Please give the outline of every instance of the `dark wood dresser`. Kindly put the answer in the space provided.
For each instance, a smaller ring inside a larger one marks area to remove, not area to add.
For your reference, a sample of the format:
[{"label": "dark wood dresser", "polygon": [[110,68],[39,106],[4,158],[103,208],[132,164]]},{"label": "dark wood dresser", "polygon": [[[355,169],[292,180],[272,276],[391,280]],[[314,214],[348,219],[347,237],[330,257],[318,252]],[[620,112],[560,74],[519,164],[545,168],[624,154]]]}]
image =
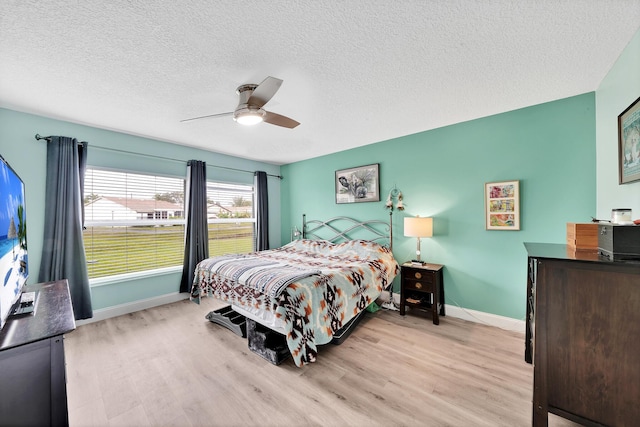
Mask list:
[{"label": "dark wood dresser", "polygon": [[68,426],[68,418],[66,384],[66,372],[64,354],[63,335],[75,329],[75,322],[67,280],[28,285],[24,291],[37,291],[35,315],[25,315],[21,317],[10,317],[0,333],[0,425],[15,426]]},{"label": "dark wood dresser", "polygon": [[548,411],[587,426],[637,426],[640,419],[640,262],[628,261],[611,261],[592,252],[573,251],[563,244],[524,243],[528,253],[527,298],[527,320],[525,350],[525,360],[534,365],[533,415],[532,424],[536,426],[548,426]]}]

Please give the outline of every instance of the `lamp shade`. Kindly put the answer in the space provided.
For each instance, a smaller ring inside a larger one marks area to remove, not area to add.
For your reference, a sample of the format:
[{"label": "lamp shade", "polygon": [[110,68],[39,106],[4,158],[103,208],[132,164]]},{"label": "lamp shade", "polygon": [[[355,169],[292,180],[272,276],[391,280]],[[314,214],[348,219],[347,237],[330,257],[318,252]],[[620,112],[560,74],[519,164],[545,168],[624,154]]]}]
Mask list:
[{"label": "lamp shade", "polygon": [[432,237],[433,233],[433,218],[413,217],[404,217],[404,236],[411,237]]}]

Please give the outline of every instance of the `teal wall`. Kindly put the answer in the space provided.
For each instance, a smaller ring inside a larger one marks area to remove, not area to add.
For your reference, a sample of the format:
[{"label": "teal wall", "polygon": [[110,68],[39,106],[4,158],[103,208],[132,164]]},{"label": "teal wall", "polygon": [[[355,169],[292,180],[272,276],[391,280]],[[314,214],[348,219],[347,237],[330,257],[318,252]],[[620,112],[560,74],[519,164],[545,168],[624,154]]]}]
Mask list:
[{"label": "teal wall", "polygon": [[[46,158],[46,142],[34,140],[34,134],[68,136],[89,142],[88,165],[121,170],[137,171],[155,174],[182,177],[186,176],[186,161],[192,158],[207,162],[207,179],[226,182],[253,183],[253,173],[232,171],[224,168],[237,169],[247,171],[263,170],[270,174],[279,175],[281,167],[159,141],[8,110],[0,108],[0,153],[11,165],[25,182],[30,276],[29,283],[36,283],[41,260],[44,213]],[[92,298],[94,309],[101,309],[178,292],[181,272],[173,272],[153,276],[92,286]],[[270,243],[273,247],[280,245],[280,179],[270,177],[268,181],[270,201]],[[125,152],[140,153],[134,155]]]},{"label": "teal wall", "polygon": [[[252,175],[217,168],[213,165],[250,171],[260,170],[283,175],[285,180],[269,179],[271,246],[289,241],[291,226],[301,226],[302,213],[321,220],[342,214],[358,218],[388,218],[383,204],[387,193],[394,185],[404,192],[406,211],[394,213],[394,253],[400,261],[412,258],[416,239],[403,237],[402,220],[405,215],[434,216],[435,236],[422,242],[423,258],[445,265],[446,303],[517,319],[524,319],[526,253],[521,242],[528,241],[563,243],[565,236],[565,222],[589,221],[596,208],[595,93],[583,95],[382,142],[280,167],[196,149],[4,109],[0,109],[0,152],[24,179],[27,190],[28,241],[30,252],[31,283],[36,282],[42,247],[46,144],[33,140],[34,133],[66,135],[89,141],[89,165],[179,176],[184,176],[186,167],[183,162],[162,160],[154,156],[183,160],[194,158],[208,162],[208,178],[233,182],[252,182]],[[514,179],[521,180],[522,231],[485,231],[484,226],[484,182]],[[92,287],[94,309],[106,308],[176,292],[181,274],[177,272]],[[381,202],[335,205],[334,170],[380,162]],[[139,152],[134,155],[99,148]]]},{"label": "teal wall", "polygon": [[597,217],[608,219],[611,214],[611,209],[618,208],[629,208],[633,210],[633,219],[640,218],[640,181],[619,185],[618,170],[618,132],[617,117],[640,96],[640,29],[632,39],[601,83],[596,92],[596,142],[597,164]]},{"label": "teal wall", "polygon": [[[302,213],[313,219],[326,219],[336,216],[349,216],[361,219],[387,219],[383,201],[394,185],[403,192],[406,210],[394,213],[394,255],[401,262],[414,257],[416,239],[403,237],[403,216],[434,216],[434,238],[422,239],[423,259],[445,265],[444,281],[447,304],[517,319],[524,319],[526,295],[526,252],[523,245],[525,241],[564,243],[566,236],[566,222],[588,222],[596,210],[595,93],[573,97],[386,141],[321,157],[282,166],[282,241],[288,241],[292,225],[301,226]],[[484,224],[484,184],[491,181],[521,180],[521,231],[486,231]],[[335,205],[334,186],[335,170],[373,163],[380,163],[381,202]],[[393,286],[398,289],[398,279]]]},{"label": "teal wall", "polygon": [[[46,145],[33,139],[34,133],[67,135],[90,141],[89,161],[91,165],[118,169],[184,176],[185,164],[160,160],[147,155],[187,160],[195,157],[216,165],[246,170],[261,170],[286,176],[281,186],[277,179],[269,179],[271,246],[289,241],[291,226],[301,226],[301,215],[324,219],[339,215],[387,219],[383,198],[394,185],[404,192],[407,209],[394,215],[394,252],[399,260],[412,259],[416,240],[402,236],[402,218],[407,215],[434,216],[435,236],[422,242],[423,256],[430,261],[445,264],[446,298],[448,304],[520,319],[524,318],[526,256],[522,241],[564,243],[566,222],[588,221],[590,216],[607,217],[612,207],[630,207],[640,212],[640,182],[620,186],[617,182],[617,116],[640,95],[640,34],[639,30],[595,92],[370,145],[281,167],[42,117],[0,108],[0,152],[18,172],[26,183],[31,277],[30,282],[36,282],[42,245]],[[484,207],[483,188],[486,181],[521,179],[522,230],[516,231],[484,231]],[[381,166],[381,202],[344,205],[334,204],[334,170],[379,162]],[[103,308],[177,291],[180,273],[172,273],[154,277],[121,282],[93,288],[94,308]],[[209,168],[209,178],[249,183],[251,175]],[[139,152],[140,157],[98,149],[99,146]]]}]

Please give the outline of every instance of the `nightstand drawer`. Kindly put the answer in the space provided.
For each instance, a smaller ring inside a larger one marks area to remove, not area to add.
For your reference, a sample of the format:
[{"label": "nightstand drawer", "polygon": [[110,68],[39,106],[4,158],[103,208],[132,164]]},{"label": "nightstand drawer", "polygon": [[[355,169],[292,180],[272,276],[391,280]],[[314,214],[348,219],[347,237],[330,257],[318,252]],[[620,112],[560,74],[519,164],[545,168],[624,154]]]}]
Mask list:
[{"label": "nightstand drawer", "polygon": [[407,268],[403,268],[402,273],[403,279],[409,281],[418,281],[424,283],[433,284],[435,281],[435,272],[426,270],[420,270]]},{"label": "nightstand drawer", "polygon": [[407,290],[414,290],[428,292],[433,293],[433,280],[427,280],[423,278],[420,280],[404,278],[404,285]]}]

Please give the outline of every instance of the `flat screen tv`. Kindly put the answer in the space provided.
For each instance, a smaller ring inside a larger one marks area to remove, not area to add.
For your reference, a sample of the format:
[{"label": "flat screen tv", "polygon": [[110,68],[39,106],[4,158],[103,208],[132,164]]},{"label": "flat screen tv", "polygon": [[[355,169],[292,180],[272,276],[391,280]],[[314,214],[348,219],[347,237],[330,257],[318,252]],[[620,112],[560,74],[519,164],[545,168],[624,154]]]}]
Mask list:
[{"label": "flat screen tv", "polygon": [[28,276],[27,237],[24,184],[18,175],[0,155],[0,329],[4,326],[7,319],[20,297]]}]

